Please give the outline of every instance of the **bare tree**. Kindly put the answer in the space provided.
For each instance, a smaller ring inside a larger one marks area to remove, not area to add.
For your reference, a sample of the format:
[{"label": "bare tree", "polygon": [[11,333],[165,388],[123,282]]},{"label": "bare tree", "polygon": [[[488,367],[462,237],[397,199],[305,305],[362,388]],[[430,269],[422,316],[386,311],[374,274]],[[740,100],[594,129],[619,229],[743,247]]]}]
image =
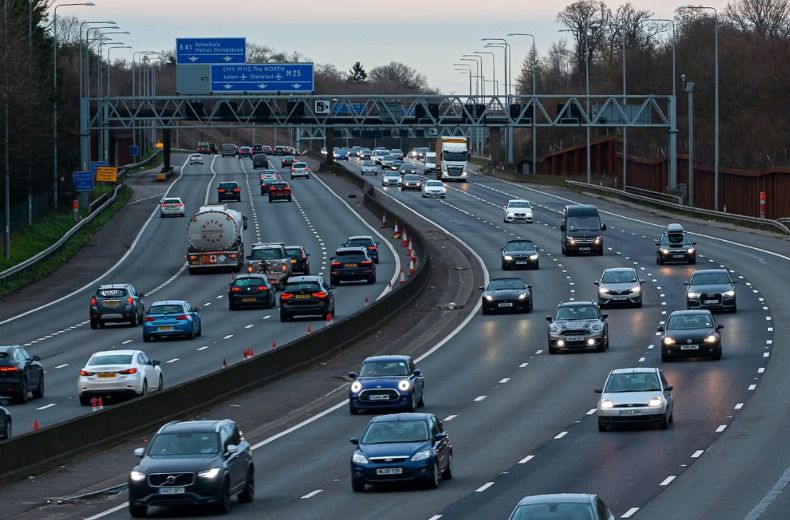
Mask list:
[{"label": "bare tree", "polygon": [[741,0],[733,4],[728,4],[724,12],[726,20],[739,30],[752,33],[765,39],[782,38],[790,36],[790,0]]},{"label": "bare tree", "polygon": [[427,90],[427,81],[425,77],[414,69],[404,64],[397,62],[392,62],[387,65],[379,66],[372,69],[369,75],[370,79],[380,87],[393,93],[407,91],[422,92]]},{"label": "bare tree", "polygon": [[592,61],[599,44],[603,41],[603,37],[612,17],[611,11],[603,2],[592,0],[579,0],[567,6],[557,16],[557,21],[566,27],[576,41],[576,64],[580,82],[586,58]]}]

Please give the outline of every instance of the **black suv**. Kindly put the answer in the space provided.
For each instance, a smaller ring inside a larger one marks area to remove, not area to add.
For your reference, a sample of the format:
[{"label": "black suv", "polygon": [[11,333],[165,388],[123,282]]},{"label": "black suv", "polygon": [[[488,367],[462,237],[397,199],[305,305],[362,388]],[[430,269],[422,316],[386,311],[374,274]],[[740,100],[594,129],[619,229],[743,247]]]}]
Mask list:
[{"label": "black suv", "polygon": [[330,277],[330,282],[333,286],[337,285],[342,281],[347,281],[366,280],[368,284],[372,284],[376,282],[376,276],[375,265],[366,248],[364,247],[341,247],[336,250],[335,256],[331,258]]},{"label": "black suv", "polygon": [[108,322],[127,322],[134,327],[143,322],[144,309],[143,293],[138,293],[131,284],[110,284],[100,285],[95,294],[91,299],[89,311],[91,329],[102,327]]},{"label": "black suv", "polygon": [[524,268],[539,269],[539,254],[535,245],[531,240],[521,239],[507,241],[501,252],[501,266],[502,270],[525,267]]},{"label": "black suv", "polygon": [[662,265],[666,263],[679,263],[696,264],[696,242],[692,241],[688,235],[680,224],[673,223],[668,225],[666,230],[656,242],[656,263]]},{"label": "black suv", "polygon": [[44,394],[44,371],[38,356],[31,356],[22,346],[16,345],[0,346],[0,395],[12,397],[17,403],[27,403],[28,395],[31,391],[34,398],[42,398]]},{"label": "black suv", "polygon": [[280,294],[280,318],[282,322],[289,321],[295,316],[320,315],[325,319],[329,319],[330,315],[334,316],[335,311],[334,294],[322,276],[314,275],[293,277],[289,278],[283,290]]},{"label": "black suv", "polygon": [[600,352],[604,352],[609,346],[608,325],[606,321],[607,314],[602,314],[597,304],[591,301],[571,301],[559,303],[553,316],[546,316],[546,320],[550,322],[547,332],[549,354],[555,354],[561,350],[595,348]]},{"label": "black suv", "polygon": [[310,275],[310,266],[309,261],[310,253],[306,252],[303,246],[298,245],[296,246],[286,246],[285,249],[288,256],[291,260],[291,270],[293,274]]},{"label": "black suv", "polygon": [[241,307],[254,306],[263,306],[266,308],[272,308],[276,303],[276,290],[271,284],[265,274],[251,273],[250,274],[238,276],[229,284],[228,299],[228,306],[230,311],[235,310]]},{"label": "black suv", "polygon": [[236,493],[240,502],[251,502],[254,498],[254,466],[249,443],[245,439],[233,420],[172,421],[161,427],[151,440],[147,448],[136,448],[135,455],[142,458],[130,473],[128,490],[130,514],[134,517],[145,517],[149,506],[214,505],[219,513],[226,513],[231,509],[231,497]]},{"label": "black suv", "polygon": [[224,182],[220,182],[217,187],[218,199],[220,203],[227,200],[241,202],[241,190],[239,184],[234,181],[228,181]]}]

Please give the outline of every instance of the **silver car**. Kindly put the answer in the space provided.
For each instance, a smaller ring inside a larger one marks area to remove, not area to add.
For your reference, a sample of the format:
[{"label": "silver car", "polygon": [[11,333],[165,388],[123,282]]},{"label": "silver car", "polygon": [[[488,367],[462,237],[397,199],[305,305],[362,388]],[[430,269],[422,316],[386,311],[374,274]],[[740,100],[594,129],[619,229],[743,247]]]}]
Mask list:
[{"label": "silver car", "polygon": [[185,206],[182,200],[178,197],[165,197],[160,204],[160,217],[176,216],[185,217]]},{"label": "silver car", "polygon": [[290,172],[290,178],[293,179],[299,177],[303,177],[309,179],[311,171],[309,167],[306,163],[302,162],[294,162],[291,167]]},{"label": "silver car", "polygon": [[378,168],[376,164],[372,160],[368,159],[364,159],[362,162],[361,171],[361,175],[363,176],[367,174],[371,174],[376,175],[378,174]]},{"label": "silver car", "polygon": [[673,422],[673,399],[671,393],[673,387],[669,385],[660,369],[644,367],[645,368],[626,368],[611,370],[602,389],[595,390],[601,394],[597,407],[598,425],[599,431],[606,431],[611,425],[633,423],[656,423],[664,430]]},{"label": "silver car", "polygon": [[504,209],[504,223],[515,222],[522,222],[533,223],[533,210],[529,201],[520,199],[516,199],[512,200],[509,200]]},{"label": "silver car", "polygon": [[604,270],[599,281],[593,283],[598,286],[598,303],[600,307],[619,304],[640,307],[642,306],[642,289],[641,285],[644,284],[644,280],[640,280],[634,268],[609,268]]},{"label": "silver car", "polygon": [[198,153],[194,153],[189,155],[189,165],[198,164],[204,164],[204,159],[202,154]]},{"label": "silver car", "polygon": [[396,172],[393,171],[383,172],[382,181],[382,186],[400,186],[402,182],[402,177]]}]

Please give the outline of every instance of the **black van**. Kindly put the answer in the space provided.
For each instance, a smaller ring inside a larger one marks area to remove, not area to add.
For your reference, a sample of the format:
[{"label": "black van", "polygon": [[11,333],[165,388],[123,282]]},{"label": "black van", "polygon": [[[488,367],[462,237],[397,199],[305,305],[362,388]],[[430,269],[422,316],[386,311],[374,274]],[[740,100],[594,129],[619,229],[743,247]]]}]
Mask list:
[{"label": "black van", "polygon": [[600,232],[606,230],[606,225],[601,223],[597,208],[592,205],[566,205],[563,210],[562,222],[560,228],[562,233],[561,246],[563,255],[568,256],[572,254],[594,254],[599,256],[603,255],[603,238]]}]

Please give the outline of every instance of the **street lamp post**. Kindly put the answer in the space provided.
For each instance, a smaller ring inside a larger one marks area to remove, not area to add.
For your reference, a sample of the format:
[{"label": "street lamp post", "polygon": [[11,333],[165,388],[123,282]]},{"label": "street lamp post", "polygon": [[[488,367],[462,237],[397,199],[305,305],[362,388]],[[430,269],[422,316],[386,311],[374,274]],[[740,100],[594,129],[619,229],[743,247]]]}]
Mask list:
[{"label": "street lamp post", "polygon": [[[459,64],[454,64],[455,70],[459,72],[468,74],[469,84],[469,98],[472,98],[473,93],[472,92],[472,74],[471,65],[465,64]],[[465,67],[467,68],[460,68]]]},{"label": "street lamp post", "polygon": [[714,14],[714,59],[715,63],[714,76],[715,89],[714,94],[714,176],[714,210],[718,211],[720,206],[720,137],[719,112],[719,56],[718,33],[718,13],[717,9],[711,6],[696,6],[684,5],[677,8],[680,10],[711,10]]},{"label": "street lamp post", "polygon": [[688,191],[688,205],[692,207],[694,206],[694,148],[693,125],[693,91],[695,84],[694,82],[687,82],[684,89],[688,94]]},{"label": "street lamp post", "polygon": [[[485,54],[491,56],[492,62],[493,96],[498,96],[498,84],[496,80],[495,53],[488,51],[473,51],[474,54],[479,56],[481,60],[481,71],[483,68],[483,60],[482,55]],[[489,140],[491,147],[490,151],[493,158],[493,146],[494,144],[491,138],[491,132],[489,132]],[[486,80],[483,78],[483,84],[485,85]],[[497,143],[497,148],[498,148],[500,143]]]},{"label": "street lamp post", "polygon": [[[107,97],[111,96],[111,51],[114,49],[131,49],[132,47],[128,45],[114,45],[107,48],[107,58],[106,62],[107,74],[107,82],[106,95]],[[108,160],[110,156],[109,151],[109,129],[106,128],[102,130],[104,149],[104,156],[105,160]],[[108,110],[106,104],[103,107],[103,119],[106,126],[107,114]]]},{"label": "street lamp post", "polygon": [[94,6],[94,2],[81,2],[79,3],[72,3],[56,5],[53,10],[53,108],[53,207],[57,211],[58,191],[58,117],[57,66],[58,62],[57,57],[58,44],[57,23],[57,12],[58,8],[66,6]]},{"label": "street lamp post", "polygon": [[[504,79],[505,83],[504,87],[508,110],[509,111],[512,104],[512,92],[510,88],[512,74],[511,51],[509,42],[504,38],[481,38],[481,41],[488,42],[485,46],[488,48],[492,48],[496,47],[504,49],[503,63],[504,67]],[[513,138],[513,127],[507,124],[505,136],[507,153],[507,163],[512,165],[514,161]]]},{"label": "street lamp post", "polygon": [[[459,59],[462,61],[470,61],[475,63],[479,88],[477,92],[477,97],[475,101],[475,105],[480,101],[484,101],[485,95],[485,77],[483,73],[483,57],[476,54],[465,54]],[[482,129],[478,127],[473,127],[473,131],[476,138],[478,155],[482,155],[484,146],[484,134]]]},{"label": "street lamp post", "polygon": [[537,154],[535,117],[537,112],[536,109],[535,97],[536,93],[536,77],[535,62],[537,58],[535,47],[535,38],[533,34],[527,33],[508,33],[508,36],[524,36],[531,37],[532,41],[531,54],[532,61],[531,65],[532,69],[531,73],[532,79],[532,97],[533,95],[532,105],[532,172],[537,174]]}]

